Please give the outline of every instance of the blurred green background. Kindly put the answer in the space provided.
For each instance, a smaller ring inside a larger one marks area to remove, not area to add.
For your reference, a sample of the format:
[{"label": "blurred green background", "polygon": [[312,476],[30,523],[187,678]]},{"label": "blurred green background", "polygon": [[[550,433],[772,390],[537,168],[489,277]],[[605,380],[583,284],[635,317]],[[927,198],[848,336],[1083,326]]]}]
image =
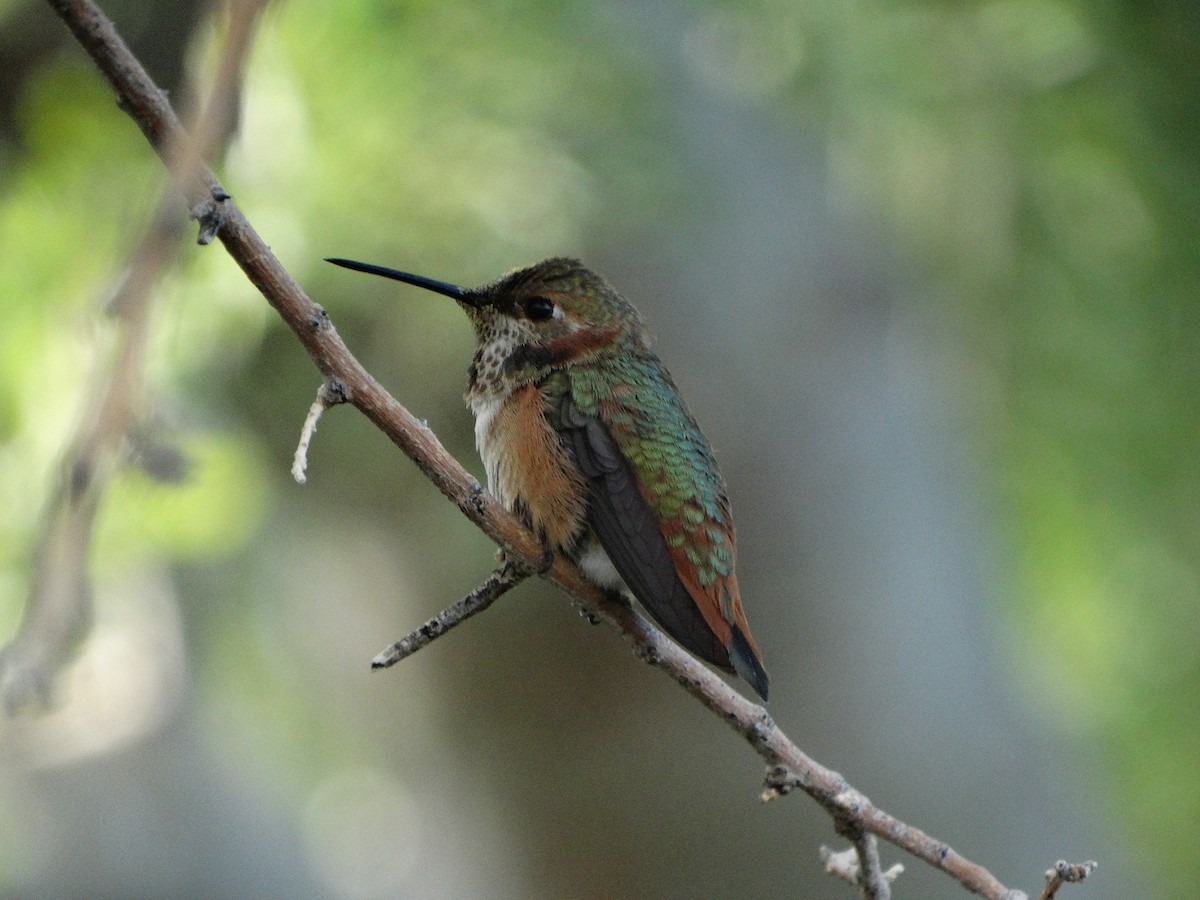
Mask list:
[{"label": "blurred green background", "polygon": [[[720,455],[738,518],[742,593],[772,679],[771,713],[798,743],[891,812],[945,840],[1012,886],[1035,892],[1054,859],[1099,859],[1099,873],[1071,897],[1190,898],[1200,877],[1200,565],[1199,403],[1200,7],[1193,3],[1041,0],[974,2],[414,2],[289,0],[268,10],[248,61],[240,128],[215,170],[257,229],[332,319],[359,359],[477,475],[471,417],[461,403],[472,333],[453,303],[322,264],[322,256],[351,256],[472,285],[549,254],[576,254],[607,275],[648,316],[664,358]],[[760,805],[761,764],[747,747],[605,629],[590,628],[553,589],[533,583],[393,671],[370,673],[372,655],[483,580],[493,549],[361,415],[341,407],[322,420],[303,488],[287,474],[300,425],[320,379],[310,361],[219,246],[195,248],[190,231],[155,299],[143,421],[187,460],[183,484],[162,484],[132,464],[119,470],[101,502],[90,561],[95,597],[92,629],[54,685],[50,712],[27,711],[0,724],[0,895],[18,897],[576,898],[854,896],[822,873],[816,847],[839,843],[825,815],[801,796]],[[161,165],[46,4],[0,1],[0,368],[0,640],[18,631],[42,517],[119,328],[102,307],[162,189]],[[121,0],[107,9],[160,84],[177,91],[212,67],[224,26],[217,5]],[[906,862],[897,897],[964,897],[951,881],[885,846],[884,863]]]}]

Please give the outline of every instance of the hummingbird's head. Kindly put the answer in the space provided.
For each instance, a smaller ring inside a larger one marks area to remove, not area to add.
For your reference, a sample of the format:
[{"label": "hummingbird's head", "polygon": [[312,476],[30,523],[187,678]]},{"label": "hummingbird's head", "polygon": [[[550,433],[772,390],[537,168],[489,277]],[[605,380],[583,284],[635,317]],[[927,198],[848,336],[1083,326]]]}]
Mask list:
[{"label": "hummingbird's head", "polygon": [[528,342],[544,345],[586,332],[611,332],[643,327],[640,314],[601,277],[576,259],[557,257],[513,271],[492,283],[467,292],[466,311],[477,329],[495,327],[500,319],[512,320]]},{"label": "hummingbird's head", "polygon": [[464,310],[474,326],[480,347],[493,349],[491,356],[502,364],[505,381],[528,381],[549,370],[601,351],[627,336],[641,344],[649,343],[640,313],[601,277],[577,260],[558,256],[511,272],[494,282],[477,288],[467,288],[380,266],[341,259],[327,260],[338,265],[401,281],[454,298]]}]

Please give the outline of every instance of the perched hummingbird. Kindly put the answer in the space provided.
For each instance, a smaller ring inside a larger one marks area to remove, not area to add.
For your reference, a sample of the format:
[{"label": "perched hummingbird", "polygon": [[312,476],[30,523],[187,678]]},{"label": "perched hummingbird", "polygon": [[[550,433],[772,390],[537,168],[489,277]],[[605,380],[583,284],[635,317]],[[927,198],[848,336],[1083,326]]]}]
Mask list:
[{"label": "perched hummingbird", "polygon": [[640,313],[598,275],[573,258],[553,258],[513,272],[484,287],[466,288],[380,266],[342,259],[328,259],[331,263],[414,285],[455,299],[474,325],[477,341],[465,397],[476,418],[476,443],[487,472],[489,489],[553,550],[575,560],[588,579],[604,589],[627,589],[674,639],[699,658],[744,678],[765,701],[769,681],[742,609],[735,571],[735,533],[725,486],[709,444],[686,407],[669,373],[650,347],[650,338]]}]

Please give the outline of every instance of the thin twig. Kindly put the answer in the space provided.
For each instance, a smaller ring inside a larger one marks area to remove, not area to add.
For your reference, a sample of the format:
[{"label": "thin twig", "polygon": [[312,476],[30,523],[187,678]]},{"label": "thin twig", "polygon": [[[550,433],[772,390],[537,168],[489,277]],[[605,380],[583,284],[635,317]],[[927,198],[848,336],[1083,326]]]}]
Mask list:
[{"label": "thin twig", "polygon": [[892,886],[883,875],[883,871],[880,865],[880,849],[874,835],[865,831],[853,811],[857,801],[856,792],[848,791],[833,801],[845,810],[844,814],[834,817],[834,830],[844,838],[850,839],[858,863],[854,868],[854,880],[863,896],[863,900],[892,900]]},{"label": "thin twig", "polygon": [[485,610],[501,596],[527,578],[530,573],[525,567],[512,561],[506,561],[472,592],[378,654],[371,662],[372,669],[387,668],[413,654],[469,618]]},{"label": "thin twig", "polygon": [[329,406],[324,400],[320,389],[311,405],[302,427],[301,433],[293,459],[291,473],[295,481],[299,484],[305,484],[307,480],[306,474],[307,466],[307,453],[319,419]]},{"label": "thin twig", "polygon": [[1053,900],[1062,885],[1068,883],[1079,883],[1085,880],[1098,866],[1097,862],[1090,860],[1080,864],[1072,864],[1060,859],[1052,869],[1045,871],[1046,884],[1038,900]]},{"label": "thin twig", "polygon": [[[892,883],[904,870],[903,865],[897,864],[884,871],[881,865],[876,837],[865,828],[860,815],[862,808],[871,804],[866,797],[851,787],[839,794],[820,801],[833,818],[836,832],[852,841],[852,846],[845,851],[834,851],[826,847],[820,847],[820,855],[827,872],[858,886],[865,900],[890,900]],[[763,802],[768,802],[797,788],[805,789],[802,781],[785,766],[775,765],[768,768],[764,781]]]},{"label": "thin twig", "polygon": [[306,484],[307,453],[319,419],[327,409],[336,404],[346,402],[347,398],[344,387],[335,379],[327,378],[321,385],[305,419],[293,460],[291,472],[295,481],[300,484]]},{"label": "thin twig", "polygon": [[854,868],[854,883],[859,886],[863,900],[891,900],[891,881],[901,873],[893,868],[889,879],[882,870],[876,836],[865,831],[857,815],[858,806],[866,799],[856,791],[849,790],[833,799],[832,803],[835,829],[838,833],[851,841],[857,864]]},{"label": "thin twig", "polygon": [[856,849],[852,846],[840,851],[835,851],[823,845],[819,849],[819,855],[825,869],[826,874],[832,875],[849,884],[858,886],[859,880],[859,859]]},{"label": "thin twig", "polygon": [[[834,851],[823,845],[820,849],[820,857],[825,867],[826,873],[833,875],[859,888],[862,896],[868,900],[885,900],[891,896],[891,884],[904,870],[903,864],[896,864],[885,871],[880,871],[877,877],[869,877],[864,883],[860,861],[862,857],[859,848],[852,846],[840,851]],[[875,841],[874,836],[868,835],[868,840]]]},{"label": "thin twig", "polygon": [[[336,377],[346,390],[350,402],[387,435],[464,514],[503,549],[507,557],[537,571],[544,551],[541,542],[515,519],[444,449],[433,433],[385,391],[344,346],[326,312],[297,285],[232,201],[225,201],[225,219],[218,236],[229,253],[293,331],[324,377]],[[575,564],[557,557],[542,576],[561,588],[579,605],[618,630],[643,660],[661,668],[751,744],[769,765],[785,767],[799,788],[826,807],[851,788],[842,776],[811,759],[782,732],[762,707],[745,699],[714,673],[660,633],[639,613],[585,581]],[[182,131],[169,104],[92,0],[48,0],[64,19],[110,83],[150,142],[161,151],[165,136]],[[1005,887],[985,869],[956,853],[948,845],[899,820],[862,798],[853,815],[864,831],[875,834],[958,880],[968,891],[993,900],[1016,900],[1026,895]],[[198,179],[199,188],[212,196],[223,189],[207,170]]]}]

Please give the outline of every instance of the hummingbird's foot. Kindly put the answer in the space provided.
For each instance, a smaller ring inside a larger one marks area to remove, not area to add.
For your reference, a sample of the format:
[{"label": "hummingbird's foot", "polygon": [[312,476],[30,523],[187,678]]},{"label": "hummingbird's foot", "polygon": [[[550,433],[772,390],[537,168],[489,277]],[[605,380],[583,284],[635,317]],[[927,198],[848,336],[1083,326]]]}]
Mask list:
[{"label": "hummingbird's foot", "polygon": [[[629,607],[630,603],[628,596],[622,591],[613,589],[605,589],[605,595],[609,601],[620,606]],[[596,611],[590,608],[580,607],[580,615],[593,625],[599,625],[602,621],[600,614]]]},{"label": "hummingbird's foot", "polygon": [[[532,568],[532,574],[543,575],[553,566],[555,555],[553,547],[547,542],[543,542],[541,555],[538,561]],[[513,562],[503,548],[497,548],[496,553],[496,558],[499,563]],[[521,568],[531,568],[521,563],[516,563]]]},{"label": "hummingbird's foot", "polygon": [[620,605],[627,608],[631,606],[629,596],[625,591],[618,589],[606,589],[605,592],[610,602]]},{"label": "hummingbird's foot", "polygon": [[542,551],[542,555],[537,568],[537,575],[543,575],[550,570],[553,564],[555,555],[553,548],[548,541],[543,541]]}]

